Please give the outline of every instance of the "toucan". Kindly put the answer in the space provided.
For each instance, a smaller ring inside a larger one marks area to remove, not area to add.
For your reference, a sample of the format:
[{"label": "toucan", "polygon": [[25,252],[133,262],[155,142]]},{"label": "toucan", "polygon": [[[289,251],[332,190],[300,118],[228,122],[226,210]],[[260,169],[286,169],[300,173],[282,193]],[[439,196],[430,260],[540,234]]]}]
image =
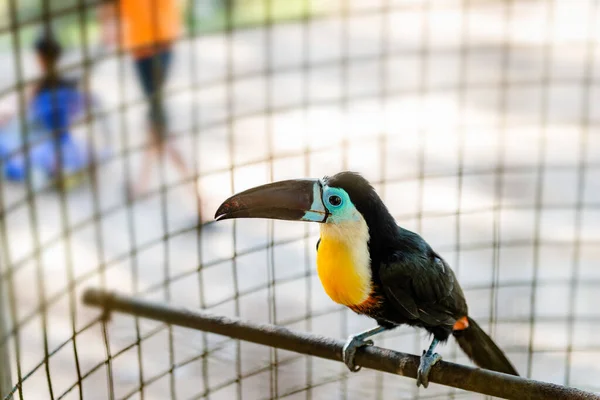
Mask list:
[{"label": "toucan", "polygon": [[343,349],[343,361],[351,371],[356,372],[361,368],[354,363],[357,348],[374,344],[367,338],[404,324],[424,329],[433,336],[431,344],[421,355],[417,376],[417,386],[428,387],[430,370],[442,357],[434,351],[438,344],[446,342],[451,335],[455,337],[460,347],[475,364],[483,368],[512,375],[518,375],[515,368],[496,344],[469,315],[465,297],[454,273],[445,260],[419,235],[399,226],[371,184],[358,173],[346,171],[320,179],[305,179],[287,180],[259,186],[234,195],[222,203],[216,212],[215,219],[219,221],[236,218],[260,218],[320,222],[320,237],[317,243],[317,272],[325,291],[332,300],[377,321],[376,327],[349,337]]}]

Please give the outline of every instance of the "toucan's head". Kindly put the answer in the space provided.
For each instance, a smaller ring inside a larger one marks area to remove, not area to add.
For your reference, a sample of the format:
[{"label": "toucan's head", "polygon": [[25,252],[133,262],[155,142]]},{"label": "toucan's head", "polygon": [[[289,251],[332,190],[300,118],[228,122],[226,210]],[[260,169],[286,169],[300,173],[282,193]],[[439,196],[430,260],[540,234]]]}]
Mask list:
[{"label": "toucan's head", "polygon": [[226,200],[218,209],[215,216],[217,220],[237,218],[260,218],[307,221],[331,224],[335,224],[359,220],[363,218],[368,222],[374,218],[379,211],[384,211],[388,215],[387,210],[368,181],[358,174],[351,172],[342,172],[333,176],[320,179],[303,179],[282,181],[264,185],[250,189],[235,195]]}]

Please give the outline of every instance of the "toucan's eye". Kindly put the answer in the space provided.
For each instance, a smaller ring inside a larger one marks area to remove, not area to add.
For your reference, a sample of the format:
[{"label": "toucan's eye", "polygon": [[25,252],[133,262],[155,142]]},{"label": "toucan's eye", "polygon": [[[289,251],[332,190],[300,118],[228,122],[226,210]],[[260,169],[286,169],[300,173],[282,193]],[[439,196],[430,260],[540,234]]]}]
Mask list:
[{"label": "toucan's eye", "polygon": [[329,203],[333,206],[339,206],[342,202],[342,198],[336,195],[333,195],[328,198]]}]

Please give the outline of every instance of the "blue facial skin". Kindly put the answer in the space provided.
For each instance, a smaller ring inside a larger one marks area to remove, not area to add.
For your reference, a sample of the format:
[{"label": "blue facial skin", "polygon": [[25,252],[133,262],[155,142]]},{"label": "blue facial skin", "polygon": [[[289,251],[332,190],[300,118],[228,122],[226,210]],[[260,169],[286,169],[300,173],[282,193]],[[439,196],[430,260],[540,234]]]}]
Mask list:
[{"label": "blue facial skin", "polygon": [[[315,222],[329,222],[336,223],[348,221],[355,221],[359,219],[359,215],[354,205],[351,201],[348,195],[343,189],[331,187],[323,185],[323,193],[321,197],[321,183],[316,181],[313,190],[313,202],[311,206],[311,210],[307,211],[301,220]],[[328,213],[327,220],[325,221],[325,209]]]},{"label": "blue facial skin", "polygon": [[327,221],[333,223],[339,223],[351,221],[359,221],[360,215],[356,208],[350,199],[349,195],[343,189],[325,186],[323,192],[323,202],[327,208],[330,214]]},{"label": "blue facial skin", "polygon": [[304,221],[317,222],[324,222],[326,217],[326,210],[323,204],[321,197],[321,184],[319,181],[315,181],[313,188],[313,203],[312,203],[309,211],[306,211],[305,215],[300,219]]}]

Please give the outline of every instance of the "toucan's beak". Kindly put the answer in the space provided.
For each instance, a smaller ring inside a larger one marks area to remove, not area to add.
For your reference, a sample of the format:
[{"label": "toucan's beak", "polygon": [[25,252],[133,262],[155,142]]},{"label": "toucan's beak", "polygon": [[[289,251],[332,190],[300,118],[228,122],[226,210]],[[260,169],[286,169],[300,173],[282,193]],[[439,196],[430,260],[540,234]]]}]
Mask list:
[{"label": "toucan's beak", "polygon": [[239,218],[261,218],[285,220],[294,220],[320,222],[326,222],[328,213],[322,202],[322,186],[319,180],[313,179],[299,179],[282,181],[264,185],[247,190],[231,197],[221,204],[215,215],[216,220]]}]

